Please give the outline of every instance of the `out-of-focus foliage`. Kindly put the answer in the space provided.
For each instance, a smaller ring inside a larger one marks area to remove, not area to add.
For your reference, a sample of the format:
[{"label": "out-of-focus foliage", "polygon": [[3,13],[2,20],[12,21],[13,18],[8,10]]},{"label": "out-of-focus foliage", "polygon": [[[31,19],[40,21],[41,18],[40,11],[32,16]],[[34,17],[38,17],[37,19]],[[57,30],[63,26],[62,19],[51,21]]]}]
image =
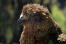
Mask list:
[{"label": "out-of-focus foliage", "polygon": [[12,33],[13,35],[11,28],[9,26],[7,30],[8,30],[6,33],[7,44],[12,40],[12,35],[13,37]]},{"label": "out-of-focus foliage", "polygon": [[57,5],[54,5],[52,8],[52,16],[55,20],[60,26],[62,29],[65,34],[66,32],[66,30],[65,19],[63,12],[61,11]]}]

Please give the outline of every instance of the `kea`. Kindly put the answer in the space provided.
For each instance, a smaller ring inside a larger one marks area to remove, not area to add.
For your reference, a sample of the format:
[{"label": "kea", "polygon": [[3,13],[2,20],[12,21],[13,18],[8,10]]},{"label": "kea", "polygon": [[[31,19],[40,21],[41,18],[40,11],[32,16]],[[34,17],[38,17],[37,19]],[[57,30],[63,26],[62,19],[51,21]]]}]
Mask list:
[{"label": "kea", "polygon": [[59,40],[57,40],[58,36],[63,33],[62,32],[62,31],[59,25],[55,22],[51,16],[50,12],[49,11],[46,7],[44,7],[39,4],[28,4],[24,6],[21,14],[19,19],[18,20],[18,21],[20,24],[21,25],[24,27],[22,32],[21,35],[20,40],[20,44],[60,44]]}]

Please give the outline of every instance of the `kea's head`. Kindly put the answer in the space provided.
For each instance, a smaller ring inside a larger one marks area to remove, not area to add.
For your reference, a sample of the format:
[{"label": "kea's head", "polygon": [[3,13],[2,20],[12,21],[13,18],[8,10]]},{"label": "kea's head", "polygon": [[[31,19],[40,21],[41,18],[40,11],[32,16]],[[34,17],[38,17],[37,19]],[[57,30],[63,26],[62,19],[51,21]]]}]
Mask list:
[{"label": "kea's head", "polygon": [[22,24],[35,23],[39,23],[40,22],[41,23],[45,21],[49,21],[48,20],[50,16],[50,14],[47,8],[43,8],[45,7],[38,5],[40,4],[28,4],[24,6],[21,14],[19,20],[20,23]]}]

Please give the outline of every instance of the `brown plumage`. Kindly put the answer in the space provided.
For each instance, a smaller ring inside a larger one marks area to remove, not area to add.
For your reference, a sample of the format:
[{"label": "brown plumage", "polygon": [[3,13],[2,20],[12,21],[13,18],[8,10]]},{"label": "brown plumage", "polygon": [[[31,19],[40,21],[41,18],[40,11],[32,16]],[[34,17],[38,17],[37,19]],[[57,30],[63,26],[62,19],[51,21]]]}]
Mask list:
[{"label": "brown plumage", "polygon": [[20,38],[20,44],[52,44],[48,41],[53,41],[53,44],[57,44],[55,43],[57,42],[60,43],[57,41],[56,41],[58,36],[58,35],[62,33],[61,30],[61,29],[51,17],[51,16],[47,8],[44,7],[39,5],[40,4],[27,4],[26,7],[25,5],[23,9],[20,17],[21,21],[21,25],[23,25],[24,26],[23,31]]}]

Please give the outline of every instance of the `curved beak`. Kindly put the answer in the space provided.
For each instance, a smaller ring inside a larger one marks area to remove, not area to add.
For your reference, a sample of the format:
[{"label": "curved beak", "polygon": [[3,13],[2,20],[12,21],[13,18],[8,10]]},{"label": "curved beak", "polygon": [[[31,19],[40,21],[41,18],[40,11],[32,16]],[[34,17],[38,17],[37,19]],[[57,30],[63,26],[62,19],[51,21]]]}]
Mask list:
[{"label": "curved beak", "polygon": [[22,17],[20,18],[19,18],[17,22],[18,24],[22,24],[23,20],[23,17]]}]

